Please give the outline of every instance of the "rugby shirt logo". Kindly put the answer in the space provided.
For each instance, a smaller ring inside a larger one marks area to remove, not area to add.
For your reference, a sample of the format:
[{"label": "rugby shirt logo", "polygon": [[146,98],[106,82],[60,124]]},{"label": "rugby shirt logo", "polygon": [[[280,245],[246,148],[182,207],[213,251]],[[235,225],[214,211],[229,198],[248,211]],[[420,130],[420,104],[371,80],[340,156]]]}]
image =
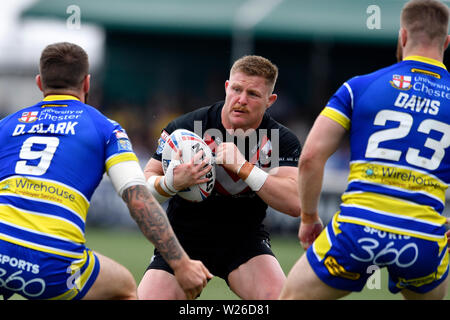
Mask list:
[{"label": "rugby shirt logo", "polygon": [[37,119],[38,113],[37,111],[34,111],[30,112],[23,112],[21,117],[18,120],[23,123],[31,123],[36,121]]},{"label": "rugby shirt logo", "polygon": [[411,80],[412,82],[412,77],[410,76],[406,76],[394,74],[390,83],[394,88],[402,90],[408,90],[412,87]]}]

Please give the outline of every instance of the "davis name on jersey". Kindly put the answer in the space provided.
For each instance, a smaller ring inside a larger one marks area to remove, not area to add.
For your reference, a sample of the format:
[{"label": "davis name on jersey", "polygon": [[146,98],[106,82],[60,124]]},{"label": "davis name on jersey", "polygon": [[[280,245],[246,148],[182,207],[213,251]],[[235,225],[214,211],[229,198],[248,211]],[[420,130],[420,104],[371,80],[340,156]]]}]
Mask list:
[{"label": "davis name on jersey", "polygon": [[412,111],[419,112],[428,113],[431,115],[437,115],[439,111],[440,104],[440,100],[434,100],[414,95],[410,95],[406,93],[399,93],[394,103],[395,106],[400,108],[409,109]]},{"label": "davis name on jersey", "polygon": [[350,132],[351,140],[351,159],[347,190],[343,195],[338,221],[355,223],[425,239],[445,242],[445,217],[441,216],[445,202],[445,193],[450,181],[450,77],[444,65],[436,60],[415,56],[407,58],[401,62],[368,75],[356,77],[345,83],[330,100],[321,114],[339,123]]}]

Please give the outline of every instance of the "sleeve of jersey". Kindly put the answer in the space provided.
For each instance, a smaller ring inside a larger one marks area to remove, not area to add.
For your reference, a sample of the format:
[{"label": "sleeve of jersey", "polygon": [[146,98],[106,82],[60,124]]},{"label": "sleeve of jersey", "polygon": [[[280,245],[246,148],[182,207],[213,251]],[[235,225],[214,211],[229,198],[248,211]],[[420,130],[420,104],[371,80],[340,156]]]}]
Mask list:
[{"label": "sleeve of jersey", "polygon": [[106,150],[106,163],[105,161],[106,170],[116,190],[121,197],[123,192],[123,191],[128,188],[135,185],[146,185],[145,178],[137,157],[133,151],[131,143],[124,129],[123,129],[117,124],[113,129],[107,143]]},{"label": "sleeve of jersey", "polygon": [[354,100],[354,96],[352,88],[348,81],[341,86],[328,102],[326,107],[322,110],[321,115],[325,116],[333,120],[343,126],[347,130],[349,130],[351,125],[351,117],[353,109]]},{"label": "sleeve of jersey", "polygon": [[287,130],[280,138],[280,144],[279,166],[286,166],[297,167],[299,158],[301,153],[301,145],[296,135]]}]

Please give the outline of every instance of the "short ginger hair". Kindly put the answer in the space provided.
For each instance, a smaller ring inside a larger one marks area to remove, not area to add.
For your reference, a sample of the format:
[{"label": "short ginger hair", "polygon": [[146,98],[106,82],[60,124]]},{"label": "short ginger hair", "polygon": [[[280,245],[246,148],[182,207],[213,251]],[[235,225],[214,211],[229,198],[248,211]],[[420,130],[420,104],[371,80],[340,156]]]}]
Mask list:
[{"label": "short ginger hair", "polygon": [[278,76],[278,67],[269,60],[261,56],[253,55],[248,55],[242,57],[234,62],[232,66],[230,71],[230,75],[231,75],[237,72],[241,72],[249,76],[258,76],[266,79],[267,84],[271,90],[272,93]]}]

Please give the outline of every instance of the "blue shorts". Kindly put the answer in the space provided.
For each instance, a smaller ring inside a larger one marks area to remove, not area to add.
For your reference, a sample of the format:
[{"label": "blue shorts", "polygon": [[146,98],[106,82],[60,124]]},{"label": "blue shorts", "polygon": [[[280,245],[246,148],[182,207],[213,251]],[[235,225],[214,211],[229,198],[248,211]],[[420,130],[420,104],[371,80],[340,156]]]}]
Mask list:
[{"label": "blue shorts", "polygon": [[92,251],[87,248],[81,253],[81,259],[76,259],[35,250],[8,242],[0,240],[0,294],[6,299],[14,294],[18,294],[28,299],[81,299],[91,287],[97,278],[100,268],[98,259]]},{"label": "blue shorts", "polygon": [[418,293],[425,293],[437,287],[448,276],[449,262],[446,237],[435,241],[426,240],[409,236],[392,233],[366,226],[349,223],[337,222],[337,213],[307,252],[308,261],[319,278],[329,286],[346,291],[362,291],[368,279],[374,272],[378,268],[386,267],[389,274],[389,290],[395,294],[405,288]]}]

